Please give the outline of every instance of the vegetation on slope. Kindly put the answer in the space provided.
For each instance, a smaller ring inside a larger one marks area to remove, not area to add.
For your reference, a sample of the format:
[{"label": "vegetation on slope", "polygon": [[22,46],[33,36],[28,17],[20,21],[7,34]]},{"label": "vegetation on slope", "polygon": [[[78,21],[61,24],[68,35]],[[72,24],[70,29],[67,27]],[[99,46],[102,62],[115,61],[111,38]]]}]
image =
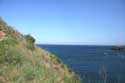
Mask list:
[{"label": "vegetation on slope", "polygon": [[10,26],[9,26],[4,22],[0,19],[0,83],[80,83],[80,81],[79,76],[78,76],[75,74],[55,56],[49,52],[39,48],[34,45],[35,39],[30,35],[23,35],[18,32],[19,31],[12,30],[14,29]]}]

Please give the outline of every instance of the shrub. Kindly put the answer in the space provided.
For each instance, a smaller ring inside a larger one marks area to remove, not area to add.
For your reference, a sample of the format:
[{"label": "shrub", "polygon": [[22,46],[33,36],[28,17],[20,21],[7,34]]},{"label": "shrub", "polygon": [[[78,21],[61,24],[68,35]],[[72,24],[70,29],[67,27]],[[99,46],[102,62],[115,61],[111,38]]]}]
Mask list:
[{"label": "shrub", "polygon": [[32,43],[33,45],[35,43],[35,39],[30,35],[28,34],[29,35],[24,35],[24,36],[28,42]]},{"label": "shrub", "polygon": [[32,51],[34,48],[34,46],[35,40],[32,36],[28,34],[29,35],[24,35],[25,38],[28,43],[27,44],[27,48],[31,49]]}]

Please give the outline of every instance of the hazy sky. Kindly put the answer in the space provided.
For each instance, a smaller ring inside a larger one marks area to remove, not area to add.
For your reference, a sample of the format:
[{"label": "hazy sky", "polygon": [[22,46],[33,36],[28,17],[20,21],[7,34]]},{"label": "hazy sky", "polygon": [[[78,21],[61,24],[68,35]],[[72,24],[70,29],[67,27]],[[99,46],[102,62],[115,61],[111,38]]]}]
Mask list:
[{"label": "hazy sky", "polygon": [[35,37],[37,41],[36,43],[49,44],[71,44],[100,45],[124,44],[125,44],[125,0],[0,0],[0,17],[1,17],[9,24],[13,26],[19,31],[24,34],[31,34]]}]

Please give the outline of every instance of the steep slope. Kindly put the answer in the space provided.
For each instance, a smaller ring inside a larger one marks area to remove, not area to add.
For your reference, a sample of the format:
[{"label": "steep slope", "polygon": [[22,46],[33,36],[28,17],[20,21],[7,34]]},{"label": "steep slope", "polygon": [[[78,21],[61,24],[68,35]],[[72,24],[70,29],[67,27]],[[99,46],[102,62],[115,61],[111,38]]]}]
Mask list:
[{"label": "steep slope", "polygon": [[76,75],[65,65],[55,56],[49,52],[45,50],[41,49],[34,45],[35,40],[32,36],[28,35],[23,35],[16,31],[10,26],[9,26],[4,22],[0,18],[0,83],[80,83],[80,81],[79,76]]}]

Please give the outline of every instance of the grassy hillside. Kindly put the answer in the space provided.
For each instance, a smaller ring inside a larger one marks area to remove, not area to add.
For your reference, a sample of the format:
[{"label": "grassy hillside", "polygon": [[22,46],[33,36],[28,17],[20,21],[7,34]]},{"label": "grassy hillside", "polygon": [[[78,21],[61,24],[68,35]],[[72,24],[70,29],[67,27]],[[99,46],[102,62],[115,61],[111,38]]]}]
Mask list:
[{"label": "grassy hillside", "polygon": [[23,35],[16,31],[10,26],[9,26],[4,22],[0,19],[0,83],[80,83],[80,81],[79,76],[78,76],[75,74],[55,56],[49,52],[39,48],[38,47],[34,45],[35,40],[32,36],[28,35]]}]

